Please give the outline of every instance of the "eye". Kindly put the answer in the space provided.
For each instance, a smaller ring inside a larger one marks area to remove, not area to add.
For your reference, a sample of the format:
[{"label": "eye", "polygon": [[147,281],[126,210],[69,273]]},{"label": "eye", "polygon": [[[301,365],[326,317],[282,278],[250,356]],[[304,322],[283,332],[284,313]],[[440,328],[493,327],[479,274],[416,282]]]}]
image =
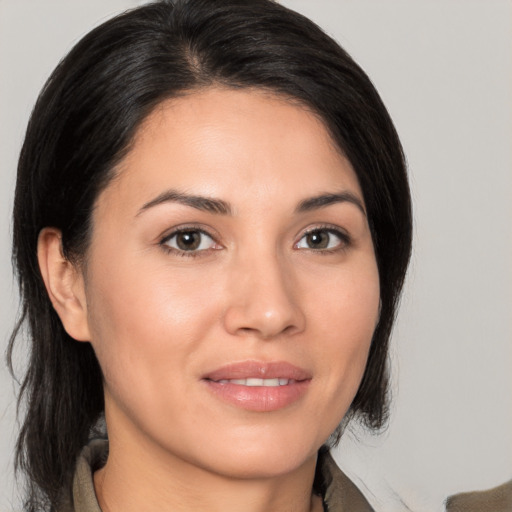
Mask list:
[{"label": "eye", "polygon": [[316,228],[306,233],[305,233],[295,246],[298,249],[323,250],[332,250],[341,249],[347,246],[349,242],[349,236],[338,230],[331,228]]},{"label": "eye", "polygon": [[188,252],[190,253],[203,251],[218,248],[217,244],[210,235],[203,231],[198,229],[183,229],[172,233],[163,240],[162,240],[161,244],[167,248],[172,249],[178,252]]}]

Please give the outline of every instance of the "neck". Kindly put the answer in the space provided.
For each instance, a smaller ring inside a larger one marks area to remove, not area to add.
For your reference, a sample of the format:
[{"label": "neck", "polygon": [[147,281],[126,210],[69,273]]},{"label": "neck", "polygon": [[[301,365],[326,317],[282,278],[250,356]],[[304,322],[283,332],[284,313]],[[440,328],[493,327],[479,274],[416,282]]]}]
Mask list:
[{"label": "neck", "polygon": [[311,495],[316,464],[316,454],[305,461],[301,466],[286,474],[251,478],[220,474],[192,463],[167,454],[163,456],[159,448],[143,442],[131,444],[114,436],[110,438],[109,456],[106,466],[94,474],[95,489],[102,512],[129,512],[142,510],[164,512],[188,512],[196,510],[207,510],[213,512],[278,512],[290,511],[299,512],[320,512],[322,509],[321,498]]}]

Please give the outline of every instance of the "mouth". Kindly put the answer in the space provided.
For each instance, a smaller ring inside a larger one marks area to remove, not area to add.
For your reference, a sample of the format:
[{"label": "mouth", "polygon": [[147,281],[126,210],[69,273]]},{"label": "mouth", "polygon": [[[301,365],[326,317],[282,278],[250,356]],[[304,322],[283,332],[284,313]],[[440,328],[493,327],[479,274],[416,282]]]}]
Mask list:
[{"label": "mouth", "polygon": [[273,387],[284,386],[295,383],[295,381],[291,379],[281,378],[266,379],[258,378],[249,378],[245,379],[222,379],[218,381],[213,381],[222,384],[233,384],[250,387],[255,387],[259,386],[266,387]]},{"label": "mouth", "polygon": [[229,364],[206,374],[202,379],[214,396],[224,402],[246,410],[258,412],[267,412],[279,410],[290,406],[304,397],[312,379],[312,375],[308,371],[286,362],[274,362],[266,363],[255,361],[245,361],[245,362]]}]

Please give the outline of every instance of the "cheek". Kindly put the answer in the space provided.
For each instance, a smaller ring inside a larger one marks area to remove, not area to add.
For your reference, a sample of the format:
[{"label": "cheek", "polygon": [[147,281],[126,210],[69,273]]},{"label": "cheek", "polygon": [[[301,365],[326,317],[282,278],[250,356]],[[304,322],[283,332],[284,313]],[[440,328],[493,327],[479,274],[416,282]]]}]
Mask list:
[{"label": "cheek", "polygon": [[365,348],[370,342],[377,323],[379,314],[380,294],[379,277],[376,263],[373,257],[366,257],[357,260],[355,264],[342,268],[336,273],[332,273],[327,281],[322,282],[323,287],[317,286],[310,302],[310,308],[312,315],[320,320],[326,340],[330,340],[338,349],[357,350],[359,346],[363,352]]},{"label": "cheek", "polygon": [[205,287],[209,286],[201,272],[185,274],[156,267],[146,268],[143,262],[117,260],[115,265],[94,267],[87,291],[88,299],[89,323],[93,346],[103,371],[107,385],[121,385],[128,380],[137,379],[142,391],[146,383],[150,386],[160,367],[172,373],[173,369],[184,365],[193,359],[203,333],[209,328],[211,322],[216,316],[214,301],[205,300]]},{"label": "cheek", "polygon": [[[330,391],[331,403],[327,404],[344,415],[357,391],[364,372],[371,343],[379,315],[380,293],[378,272],[374,259],[368,259],[367,263],[359,268],[355,267],[336,276],[332,276],[327,294],[318,292],[312,299],[311,308],[319,320],[317,334],[319,348],[318,352],[319,362],[325,369],[324,387]],[[333,424],[337,424],[341,418],[335,418]]]}]

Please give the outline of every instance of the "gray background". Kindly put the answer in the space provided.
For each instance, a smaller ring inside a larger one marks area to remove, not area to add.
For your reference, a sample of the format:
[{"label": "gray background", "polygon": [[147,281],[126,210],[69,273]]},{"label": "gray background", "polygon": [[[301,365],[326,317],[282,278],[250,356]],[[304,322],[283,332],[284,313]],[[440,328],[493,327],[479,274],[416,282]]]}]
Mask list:
[{"label": "gray background", "polygon": [[[309,16],[330,33],[352,54],[374,81],[394,119],[408,157],[415,208],[415,250],[392,350],[394,402],[392,419],[388,432],[376,438],[356,431],[348,434],[335,454],[340,464],[352,475],[379,511],[441,511],[444,498],[453,492],[494,486],[512,477],[512,164],[512,0],[285,0],[285,4]],[[10,262],[10,217],[16,160],[31,107],[44,81],[58,61],[77,39],[110,15],[143,2],[132,0],[0,0],[0,281],[0,344],[5,348],[17,309]],[[20,508],[14,489],[12,458],[15,423],[14,383],[2,364],[0,370],[0,512]]]}]

